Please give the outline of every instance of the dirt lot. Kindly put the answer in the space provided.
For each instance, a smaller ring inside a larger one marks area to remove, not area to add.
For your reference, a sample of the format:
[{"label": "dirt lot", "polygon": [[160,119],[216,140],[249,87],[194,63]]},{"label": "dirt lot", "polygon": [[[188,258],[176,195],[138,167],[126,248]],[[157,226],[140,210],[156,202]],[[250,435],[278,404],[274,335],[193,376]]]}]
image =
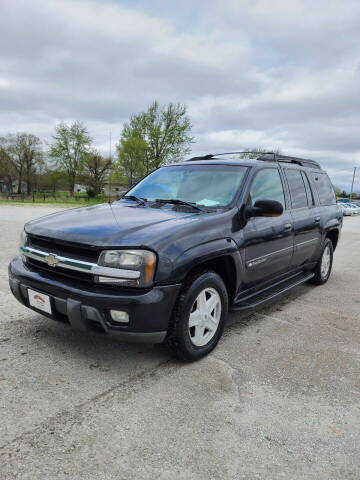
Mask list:
[{"label": "dirt lot", "polygon": [[335,257],[333,274],[327,285],[320,287],[305,285],[275,303],[249,315],[232,314],[224,336],[217,349],[207,358],[195,364],[184,365],[174,361],[164,346],[144,346],[119,344],[101,337],[74,332],[23,307],[11,296],[7,281],[7,263],[17,252],[18,236],[25,221],[58,210],[46,207],[0,206],[1,247],[0,260],[0,480],[21,479],[100,479],[104,480],[177,479],[356,479],[360,479],[360,297],[359,293],[360,271],[360,217],[345,218],[345,227]]}]

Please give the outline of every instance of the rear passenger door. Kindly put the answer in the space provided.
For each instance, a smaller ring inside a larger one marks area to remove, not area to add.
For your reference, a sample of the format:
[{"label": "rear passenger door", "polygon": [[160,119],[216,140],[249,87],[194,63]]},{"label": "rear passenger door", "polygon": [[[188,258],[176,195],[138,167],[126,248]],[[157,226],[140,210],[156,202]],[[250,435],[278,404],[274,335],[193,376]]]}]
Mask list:
[{"label": "rear passenger door", "polygon": [[293,223],[294,235],[294,252],[291,264],[295,267],[310,261],[316,252],[321,238],[320,227],[320,216],[314,201],[314,196],[306,172],[296,168],[286,168],[284,169],[288,184],[291,201],[291,214]]}]

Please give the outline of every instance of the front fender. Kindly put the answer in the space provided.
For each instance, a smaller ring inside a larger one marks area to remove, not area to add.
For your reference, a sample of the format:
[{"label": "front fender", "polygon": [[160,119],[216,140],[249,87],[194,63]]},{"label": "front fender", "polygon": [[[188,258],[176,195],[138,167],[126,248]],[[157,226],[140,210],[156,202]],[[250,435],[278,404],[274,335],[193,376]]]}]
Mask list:
[{"label": "front fender", "polygon": [[324,231],[325,235],[329,230],[335,229],[337,229],[340,231],[342,225],[340,220],[337,218],[332,218],[328,220],[327,220],[324,225]]},{"label": "front fender", "polygon": [[239,250],[235,242],[229,238],[224,238],[202,243],[183,252],[172,261],[173,267],[170,277],[165,278],[161,281],[180,282],[184,280],[191,270],[203,264],[212,260],[218,259],[224,256],[230,256],[232,259],[234,264],[236,280],[236,291],[240,282],[243,266]]}]

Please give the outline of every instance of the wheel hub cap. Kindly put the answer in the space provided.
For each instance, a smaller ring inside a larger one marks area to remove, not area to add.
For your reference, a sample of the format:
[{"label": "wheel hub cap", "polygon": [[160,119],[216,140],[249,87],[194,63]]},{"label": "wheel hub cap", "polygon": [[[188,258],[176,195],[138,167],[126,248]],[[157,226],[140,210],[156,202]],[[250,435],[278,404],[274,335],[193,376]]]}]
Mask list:
[{"label": "wheel hub cap", "polygon": [[221,316],[221,300],[217,291],[212,288],[206,288],[199,293],[192,307],[189,319],[189,334],[191,342],[196,346],[205,346],[214,336],[218,328]]},{"label": "wheel hub cap", "polygon": [[326,277],[328,274],[330,268],[331,260],[331,256],[330,249],[328,246],[324,249],[321,264],[321,274],[323,278],[327,278]]}]

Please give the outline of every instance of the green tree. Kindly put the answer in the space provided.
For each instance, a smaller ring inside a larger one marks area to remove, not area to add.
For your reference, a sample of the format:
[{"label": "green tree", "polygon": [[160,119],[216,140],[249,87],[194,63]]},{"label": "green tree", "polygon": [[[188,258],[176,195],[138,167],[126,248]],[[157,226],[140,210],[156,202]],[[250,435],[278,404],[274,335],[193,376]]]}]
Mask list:
[{"label": "green tree", "polygon": [[333,185],[334,191],[337,197],[341,196],[341,190],[340,188],[335,186],[336,185]]},{"label": "green tree", "polygon": [[[125,141],[130,138],[141,139],[146,145],[145,155],[142,161],[144,165],[145,173],[147,173],[170,161],[178,161],[191,150],[190,145],[194,142],[194,138],[190,136],[192,126],[189,118],[186,114],[187,110],[186,106],[182,104],[176,104],[170,103],[166,106],[160,106],[158,102],[154,101],[146,111],[139,114],[135,114],[131,116],[129,122],[124,125],[121,137],[121,141]],[[136,139],[129,143],[138,143],[137,147],[142,153],[143,148]]]},{"label": "green tree", "polygon": [[118,159],[118,168],[120,175],[126,177],[128,182],[128,186],[131,187],[133,183],[143,177],[146,171],[147,157],[147,144],[135,130],[130,136],[124,136],[120,141],[119,145],[117,145]]},{"label": "green tree", "polygon": [[63,171],[58,169],[47,168],[46,172],[42,175],[41,184],[43,188],[47,188],[55,193],[59,188],[66,185],[68,180],[67,174]]},{"label": "green tree", "polygon": [[0,140],[0,177],[5,183],[7,187],[7,191],[12,194],[12,189],[13,183],[17,177],[17,171],[14,165],[12,157],[9,151],[9,146],[8,137],[2,137]]},{"label": "green tree", "polygon": [[39,138],[34,135],[30,134],[19,134],[17,140],[19,149],[22,153],[24,161],[24,178],[26,183],[27,195],[30,195],[32,190],[32,184],[36,171],[36,167],[42,163],[43,159],[43,154],[41,146],[41,142]]},{"label": "green tree", "polygon": [[259,155],[264,154],[269,152],[277,154],[281,154],[281,150],[279,149],[267,149],[260,147],[255,147],[251,148],[245,148],[244,151],[248,153],[243,153],[239,154],[240,158],[245,158],[256,159]]},{"label": "green tree", "polygon": [[26,182],[26,188],[28,196],[31,192],[37,166],[39,166],[43,161],[42,156],[43,154],[40,139],[34,135],[26,133],[18,133],[14,135],[8,135],[2,139],[2,149],[6,154],[17,174],[18,186],[17,192],[18,194],[22,193],[22,186],[23,182]]},{"label": "green tree", "polygon": [[59,168],[67,173],[69,187],[72,195],[74,192],[74,187],[77,177],[82,172],[84,157],[89,151],[92,140],[86,127],[80,122],[75,121],[71,125],[67,125],[63,122],[56,126],[55,133],[53,137],[53,142],[49,150],[49,156],[54,160]]},{"label": "green tree", "polygon": [[85,154],[83,162],[84,174],[84,181],[90,186],[94,193],[96,195],[101,193],[104,187],[109,173],[112,167],[111,159],[105,158],[98,152],[94,150]]}]

